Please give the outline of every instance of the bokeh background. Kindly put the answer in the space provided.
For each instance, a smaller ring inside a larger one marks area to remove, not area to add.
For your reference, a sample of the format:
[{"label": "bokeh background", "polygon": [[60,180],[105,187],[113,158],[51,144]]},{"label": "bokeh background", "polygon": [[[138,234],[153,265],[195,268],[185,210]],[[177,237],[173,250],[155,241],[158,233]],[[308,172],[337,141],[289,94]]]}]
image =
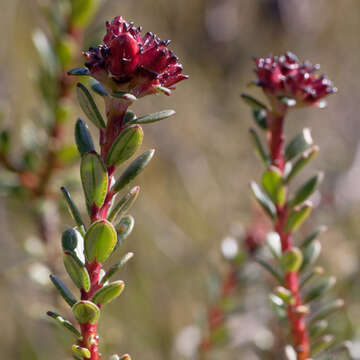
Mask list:
[{"label": "bokeh background", "polygon": [[[360,81],[359,62],[360,2],[356,0],[172,0],[108,0],[102,5],[85,33],[85,47],[97,43],[104,33],[104,22],[118,14],[172,42],[171,47],[179,57],[191,79],[181,83],[171,97],[159,96],[146,98],[134,107],[137,114],[144,114],[168,108],[176,109],[177,115],[170,120],[146,126],[143,149],[157,148],[155,159],[138,180],[143,192],[132,211],[137,225],[122,251],[134,251],[135,257],[121,275],[128,285],[124,294],[104,311],[100,327],[104,355],[129,352],[134,359],[195,359],[197,345],[204,329],[204,314],[209,301],[207,282],[213,273],[221,273],[226,267],[219,248],[224,237],[234,237],[241,244],[242,232],[252,224],[255,210],[247,187],[250,180],[260,178],[261,167],[252,150],[248,134],[252,121],[248,107],[241,102],[240,95],[244,90],[259,96],[258,89],[247,89],[247,84],[254,79],[252,57],[291,50],[300,58],[321,64],[321,70],[333,80],[340,91],[329,99],[326,110],[308,109],[291,112],[285,129],[290,137],[305,127],[311,128],[314,139],[322,151],[304,176],[321,169],[326,175],[317,198],[317,208],[303,233],[313,225],[326,224],[330,229],[323,238],[323,251],[320,262],[339,279],[334,291],[347,302],[345,309],[335,317],[332,326],[339,339],[353,339],[353,357],[360,358],[360,253],[360,188],[359,105]],[[33,215],[33,203],[3,195],[0,199],[0,338],[1,358],[26,360],[69,359],[70,339],[44,318],[46,310],[53,309],[70,316],[63,302],[56,297],[48,279],[49,259],[45,258]],[[11,155],[16,159],[22,141],[38,131],[31,121],[43,105],[33,82],[39,59],[30,37],[36,28],[47,29],[38,4],[51,6],[51,1],[21,0],[0,0],[0,31],[2,35],[0,50],[0,102],[3,126],[10,128],[15,139]],[[207,359],[280,359],[273,347],[278,343],[279,329],[267,299],[271,284],[260,269],[249,261],[244,270],[243,288],[237,295],[238,309],[228,321],[230,338],[208,355]],[[53,203],[45,203],[44,209],[54,221],[54,242],[50,245],[55,254],[60,251],[60,232],[73,223],[64,210],[57,222]],[[72,182],[81,203],[78,166],[74,166],[53,178],[55,188],[66,181]],[[50,263],[62,277],[61,257],[53,256]],[[74,100],[71,118],[82,115]],[[68,142],[72,142],[72,121],[68,122]],[[0,169],[0,179],[10,179],[4,170]]]}]

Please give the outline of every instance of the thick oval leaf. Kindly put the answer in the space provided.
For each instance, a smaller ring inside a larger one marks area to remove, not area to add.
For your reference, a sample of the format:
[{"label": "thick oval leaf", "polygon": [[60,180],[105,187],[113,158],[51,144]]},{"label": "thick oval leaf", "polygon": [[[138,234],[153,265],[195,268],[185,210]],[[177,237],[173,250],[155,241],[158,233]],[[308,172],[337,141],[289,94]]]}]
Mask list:
[{"label": "thick oval leaf", "polygon": [[311,136],[311,132],[310,129],[306,128],[303,131],[294,137],[285,148],[285,156],[287,160],[290,160],[298,155],[302,153],[306,150],[313,144],[313,140]]},{"label": "thick oval leaf", "polygon": [[119,280],[105,286],[98,290],[94,295],[92,299],[92,302],[98,305],[103,305],[109,303],[121,294],[125,286],[124,282],[120,280]]},{"label": "thick oval leaf", "polygon": [[163,120],[168,118],[176,113],[174,110],[165,110],[151,114],[146,115],[135,119],[131,121],[132,123],[141,124],[146,124],[155,122]]},{"label": "thick oval leaf", "polygon": [[152,149],[145,152],[135,159],[124,172],[115,183],[113,187],[113,191],[115,192],[119,192],[121,190],[135,178],[140,173],[141,173],[151,160],[156,150]]},{"label": "thick oval leaf", "polygon": [[273,220],[276,216],[276,208],[272,201],[271,200],[262,190],[255,182],[251,182],[250,186],[253,194],[258,202],[269,215]]},{"label": "thick oval leaf", "polygon": [[65,230],[62,235],[62,247],[64,251],[73,251],[76,249],[78,242],[78,236],[76,230],[70,228],[66,230]]},{"label": "thick oval leaf", "polygon": [[91,354],[89,350],[90,349],[84,348],[74,344],[73,346],[72,344],[72,349],[73,353],[81,358],[91,359]]},{"label": "thick oval leaf", "polygon": [[253,117],[256,123],[261,129],[266,130],[267,128],[267,115],[266,110],[262,109],[253,109]]},{"label": "thick oval leaf", "polygon": [[283,270],[285,273],[290,272],[297,272],[300,268],[303,262],[303,255],[300,249],[299,249],[295,247],[291,249],[284,252],[280,260],[281,266]]},{"label": "thick oval leaf", "polygon": [[108,175],[106,167],[100,156],[96,153],[87,153],[82,157],[80,170],[82,183],[85,195],[88,205],[96,204],[100,208],[103,204],[106,196],[108,185]]},{"label": "thick oval leaf", "polygon": [[70,277],[76,286],[81,290],[89,291],[90,287],[90,278],[87,270],[85,266],[77,257],[73,252],[65,252],[63,256],[64,265]]},{"label": "thick oval leaf", "polygon": [[113,264],[110,268],[106,273],[102,279],[101,282],[103,284],[107,281],[123,266],[135,255],[131,252],[130,252],[126,254],[117,262],[118,263]]},{"label": "thick oval leaf", "polygon": [[143,138],[143,129],[138,125],[134,125],[136,126],[131,126],[124,130],[116,139],[112,145],[107,155],[106,160],[107,165],[119,165],[134,155],[137,150],[140,146],[142,142]]},{"label": "thick oval leaf", "polygon": [[119,91],[116,91],[112,93],[112,95],[113,97],[122,99],[132,103],[133,101],[134,103],[137,99],[133,94]]},{"label": "thick oval leaf", "polygon": [[279,286],[274,289],[274,294],[278,297],[283,300],[283,302],[287,304],[294,305],[296,300],[295,299],[293,296],[293,295],[290,290],[287,289],[282,286]]},{"label": "thick oval leaf", "polygon": [[91,84],[91,89],[99,95],[102,96],[108,96],[108,92],[105,89],[99,82],[92,78],[90,82]]},{"label": "thick oval leaf", "polygon": [[75,139],[78,150],[81,155],[83,155],[89,152],[93,152],[96,150],[95,149],[92,138],[87,125],[80,117],[76,122],[75,127]]},{"label": "thick oval leaf", "polygon": [[76,68],[74,68],[68,71],[68,75],[73,75],[77,76],[90,75],[90,71],[86,68],[80,67]]},{"label": "thick oval leaf", "polygon": [[83,235],[84,235],[85,231],[84,232],[85,227],[79,211],[77,207],[73,201],[70,194],[66,188],[61,186],[61,190],[63,194],[68,207],[69,211],[76,223],[78,227],[79,232]]},{"label": "thick oval leaf", "polygon": [[64,319],[63,317],[56,313],[48,310],[47,315],[55,320],[62,326],[71,332],[77,339],[81,339],[82,337],[80,333],[73,325],[70,321]]},{"label": "thick oval leaf", "polygon": [[67,287],[60,279],[55,276],[56,275],[51,274],[50,277],[51,280],[54,285],[66,302],[72,307],[77,301],[77,300],[70,290]]},{"label": "thick oval leaf", "polygon": [[285,188],[283,182],[282,175],[279,169],[273,166],[272,166],[267,170],[266,170],[262,177],[262,185],[267,194],[274,203],[278,205],[283,205],[285,201],[286,195]]},{"label": "thick oval leaf", "polygon": [[303,223],[308,217],[310,214],[312,209],[312,205],[309,203],[304,203],[304,205],[298,208],[295,208],[290,214],[285,225],[285,231],[288,232],[295,232]]},{"label": "thick oval leaf", "polygon": [[123,124],[126,124],[132,122],[135,118],[136,120],[136,116],[135,113],[131,111],[127,111],[124,116],[123,120]]},{"label": "thick oval leaf", "polygon": [[116,230],[110,222],[106,220],[98,220],[91,225],[87,231],[85,235],[84,242],[84,248],[87,260],[90,262],[96,261],[99,262],[104,262],[109,256],[113,250],[117,242],[117,237]]},{"label": "thick oval leaf", "polygon": [[101,114],[97,107],[96,103],[95,102],[87,88],[82,84],[81,83],[77,83],[77,96],[80,106],[85,114],[91,122],[92,121],[97,127],[101,128],[105,128],[106,126]]},{"label": "thick oval leaf", "polygon": [[128,215],[123,217],[115,227],[115,228],[117,232],[117,241],[116,245],[114,249],[115,250],[122,244],[131,233],[133,229],[135,223],[134,218],[130,215]]},{"label": "thick oval leaf", "polygon": [[111,221],[117,216],[120,218],[132,207],[136,200],[138,196],[140,191],[140,187],[136,186],[127,193],[114,207],[111,211],[108,217],[108,220]]},{"label": "thick oval leaf", "polygon": [[289,206],[292,207],[296,206],[307,200],[310,195],[314,192],[321,181],[322,181],[323,177],[323,173],[319,173],[311,178],[300,187],[297,191],[294,197],[290,202]]},{"label": "thick oval leaf", "polygon": [[303,265],[302,263],[301,271],[305,270],[307,266],[311,265],[312,264],[316,261],[319,256],[321,252],[321,245],[320,241],[315,239],[304,248],[303,249]]},{"label": "thick oval leaf", "polygon": [[99,318],[100,314],[100,310],[97,305],[90,301],[87,301],[83,300],[78,302],[71,308],[75,317],[79,322],[80,323],[88,323],[93,324],[97,322]]}]

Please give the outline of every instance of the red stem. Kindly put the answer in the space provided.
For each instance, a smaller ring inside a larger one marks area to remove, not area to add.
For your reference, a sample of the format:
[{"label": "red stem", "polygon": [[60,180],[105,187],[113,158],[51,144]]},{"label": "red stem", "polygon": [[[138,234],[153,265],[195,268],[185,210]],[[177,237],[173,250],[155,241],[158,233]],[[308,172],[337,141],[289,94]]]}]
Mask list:
[{"label": "red stem", "polygon": [[[290,290],[295,300],[295,305],[289,305],[287,312],[291,330],[292,341],[298,356],[297,360],[308,360],[310,353],[310,348],[308,334],[305,321],[305,314],[297,311],[302,304],[301,294],[299,288],[299,272],[289,272],[285,274],[285,287]],[[271,157],[271,163],[279,169],[283,174],[285,165],[284,152],[284,134],[283,130],[284,124],[284,114],[279,115],[272,112],[268,112],[268,124],[269,128],[267,136]],[[274,225],[275,231],[279,234],[281,241],[282,253],[293,248],[292,241],[292,234],[285,231],[285,226],[288,216],[288,209],[285,201],[285,205],[277,206],[277,219]]]}]

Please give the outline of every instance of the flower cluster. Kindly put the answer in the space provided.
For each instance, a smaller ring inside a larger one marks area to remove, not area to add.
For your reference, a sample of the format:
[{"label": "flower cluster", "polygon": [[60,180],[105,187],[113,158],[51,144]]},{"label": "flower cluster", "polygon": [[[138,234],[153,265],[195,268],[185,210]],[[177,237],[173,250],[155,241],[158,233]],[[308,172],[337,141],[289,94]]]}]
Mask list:
[{"label": "flower cluster", "polygon": [[106,22],[107,32],[103,40],[105,44],[90,48],[88,52],[83,52],[87,61],[85,65],[89,70],[92,76],[101,82],[103,86],[114,91],[119,91],[131,93],[137,97],[141,97],[156,92],[158,87],[173,88],[175,84],[188,77],[182,73],[182,65],[178,62],[178,58],[168,48],[170,41],[163,41],[151,32],[141,35],[141,27],[136,28],[132,22],[128,23],[121,17],[115,17],[111,23]]},{"label": "flower cluster", "polygon": [[298,59],[294,54],[287,52],[286,54],[279,57],[268,56],[268,57],[255,58],[256,67],[256,71],[258,78],[257,85],[261,86],[267,94],[273,95],[277,97],[287,97],[295,100],[298,105],[319,105],[319,101],[327,95],[337,91],[330,80],[324,75],[320,76],[315,73],[319,68],[319,65],[313,65],[308,62],[300,63]]}]

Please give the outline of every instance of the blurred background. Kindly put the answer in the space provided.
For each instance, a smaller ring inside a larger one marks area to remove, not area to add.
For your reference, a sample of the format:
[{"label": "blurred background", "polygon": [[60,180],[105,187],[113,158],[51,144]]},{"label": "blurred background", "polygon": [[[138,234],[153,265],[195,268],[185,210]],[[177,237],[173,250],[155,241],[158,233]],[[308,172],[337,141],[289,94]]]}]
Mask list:
[{"label": "blurred background", "polygon": [[[360,2],[355,0],[330,1],[322,0],[187,0],[177,1],[155,0],[104,0],[86,29],[80,51],[98,43],[105,33],[104,22],[118,15],[172,42],[170,47],[180,59],[190,79],[181,83],[171,96],[147,97],[133,108],[138,115],[173,108],[178,114],[169,120],[146,126],[143,149],[156,148],[155,159],[138,180],[143,192],[132,211],[137,225],[121,252],[133,251],[135,256],[120,276],[127,284],[125,293],[105,310],[100,326],[103,354],[130,353],[134,359],[198,359],[197,349],[205,331],[206,308],[211,301],[208,284],[214,274],[221,277],[227,267],[220,250],[223,239],[235,239],[241,248],[244,231],[252,226],[255,211],[248,188],[249,181],[260,177],[261,167],[252,150],[247,130],[252,124],[250,110],[241,102],[240,95],[244,90],[260,97],[257,88],[247,89],[247,84],[254,79],[252,57],[283,53],[289,49],[301,59],[321,64],[321,70],[333,80],[339,91],[328,99],[329,106],[323,110],[308,109],[292,112],[287,121],[286,130],[289,137],[308,126],[321,151],[304,176],[309,176],[311,171],[323,170],[326,176],[317,199],[317,209],[303,232],[307,234],[313,225],[324,224],[330,228],[322,240],[323,250],[320,263],[339,279],[334,291],[346,301],[346,308],[333,318],[332,327],[339,339],[353,339],[353,358],[360,358],[360,279],[358,275],[360,264],[360,188],[359,105],[360,81],[359,62]],[[0,314],[2,322],[0,341],[2,358],[28,360],[57,359],[70,359],[69,348],[72,340],[45,318],[46,310],[53,309],[71,317],[63,301],[57,298],[48,279],[48,273],[55,270],[66,279],[59,255],[61,231],[74,224],[62,205],[59,214],[53,200],[39,204],[25,196],[10,196],[4,191],[0,199]],[[36,73],[41,61],[32,42],[32,34],[39,28],[47,35],[49,27],[41,8],[52,8],[57,1],[1,0],[0,27],[2,38],[0,49],[0,105],[2,116],[0,127],[9,129],[12,136],[11,158],[16,160],[25,143],[38,143],[44,135],[35,123],[44,104],[36,85]],[[260,268],[248,260],[241,274],[242,287],[234,296],[236,310],[227,322],[228,337],[203,359],[278,359],[276,348],[282,335],[267,298],[271,283]],[[82,204],[77,161],[51,179],[55,193],[61,184],[70,184],[75,198]],[[44,212],[52,232],[46,252],[36,223],[36,211]],[[66,142],[72,144],[74,119],[82,115],[72,94],[69,100],[70,118],[66,125]],[[12,184],[14,177],[0,167],[1,184]],[[81,66],[83,62],[80,56],[70,65]]]}]

